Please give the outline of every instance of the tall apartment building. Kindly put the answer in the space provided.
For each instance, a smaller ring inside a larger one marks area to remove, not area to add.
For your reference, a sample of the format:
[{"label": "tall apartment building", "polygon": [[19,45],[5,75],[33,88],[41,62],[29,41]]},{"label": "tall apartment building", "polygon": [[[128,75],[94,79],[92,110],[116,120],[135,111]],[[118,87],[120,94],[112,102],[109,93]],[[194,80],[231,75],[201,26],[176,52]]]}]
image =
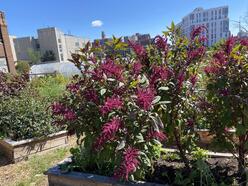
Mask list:
[{"label": "tall apartment building", "polygon": [[16,38],[14,41],[15,49],[18,61],[19,60],[25,60],[29,61],[28,50],[39,51],[41,55],[41,56],[45,54],[46,51],[53,51],[54,54],[56,59],[56,62],[60,62],[67,61],[70,57],[71,59],[71,53],[75,53],[76,52],[81,48],[85,46],[85,44],[90,40],[79,37],[71,35],[68,35],[62,32],[62,31],[55,27],[47,27],[49,28],[45,28],[39,29],[37,30],[38,36],[38,38],[30,37]]},{"label": "tall apartment building", "polygon": [[3,71],[7,72],[14,73],[16,72],[12,54],[10,40],[7,28],[7,25],[4,14],[3,12],[0,12],[0,70]]},{"label": "tall apartment building", "polygon": [[220,40],[228,38],[230,36],[229,25],[228,10],[228,6],[223,6],[221,7],[213,8],[209,9],[197,8],[192,12],[187,15],[187,16],[183,17],[182,21],[176,26],[180,27],[182,30],[182,34],[189,38],[190,38],[190,34],[194,27],[199,26],[201,25],[206,27],[208,29],[202,34],[204,35],[209,39],[206,43],[207,46],[211,46]]}]

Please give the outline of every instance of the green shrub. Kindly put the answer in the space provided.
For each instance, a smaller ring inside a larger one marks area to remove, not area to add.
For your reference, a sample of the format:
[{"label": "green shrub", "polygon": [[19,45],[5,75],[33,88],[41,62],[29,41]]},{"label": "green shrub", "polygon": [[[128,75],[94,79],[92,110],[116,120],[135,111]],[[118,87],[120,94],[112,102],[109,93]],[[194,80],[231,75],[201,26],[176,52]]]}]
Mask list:
[{"label": "green shrub", "polygon": [[[213,51],[209,64],[206,66],[204,70],[207,76],[206,80],[207,84],[204,99],[203,97],[200,105],[206,119],[210,125],[210,132],[215,134],[215,139],[216,145],[220,146],[232,153],[239,155],[234,155],[238,161],[239,174],[240,176],[244,175],[241,180],[246,180],[246,166],[247,162],[245,157],[248,152],[248,99],[248,63],[247,59],[248,45],[248,39],[239,39],[231,36],[229,39],[222,43],[220,45],[217,49]],[[235,140],[229,130],[230,129],[235,129],[235,135],[239,140]]]},{"label": "green shrub", "polygon": [[18,61],[16,67],[17,72],[20,74],[28,74],[30,70],[30,66],[28,62],[26,61]]},{"label": "green shrub", "polygon": [[58,131],[58,127],[52,126],[52,120],[51,113],[49,107],[49,102],[44,99],[39,99],[29,91],[24,91],[21,95],[17,97],[13,97],[6,99],[0,99],[0,134],[3,137],[9,138],[13,140],[19,140],[32,138],[37,137],[42,137],[52,133]]},{"label": "green shrub", "polygon": [[57,75],[53,76],[39,77],[32,79],[31,84],[31,88],[37,91],[40,96],[46,98],[50,101],[54,101],[61,97],[64,93],[66,88],[66,86],[69,81],[69,79],[62,75]]}]

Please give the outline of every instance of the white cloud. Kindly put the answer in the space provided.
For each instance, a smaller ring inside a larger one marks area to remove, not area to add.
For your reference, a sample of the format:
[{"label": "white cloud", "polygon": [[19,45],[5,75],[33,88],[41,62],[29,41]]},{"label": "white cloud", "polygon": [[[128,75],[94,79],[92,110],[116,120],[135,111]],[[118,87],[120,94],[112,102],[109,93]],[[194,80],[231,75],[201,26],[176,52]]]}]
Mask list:
[{"label": "white cloud", "polygon": [[104,23],[100,20],[95,20],[91,22],[92,27],[101,27],[103,24]]}]

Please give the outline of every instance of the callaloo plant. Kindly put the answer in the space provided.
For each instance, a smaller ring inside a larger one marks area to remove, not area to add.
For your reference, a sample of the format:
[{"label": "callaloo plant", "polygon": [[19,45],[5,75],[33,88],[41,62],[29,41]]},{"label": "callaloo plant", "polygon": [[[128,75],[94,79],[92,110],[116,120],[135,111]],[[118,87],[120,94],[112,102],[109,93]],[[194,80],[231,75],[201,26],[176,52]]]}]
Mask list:
[{"label": "callaloo plant", "polygon": [[11,96],[15,96],[19,94],[21,90],[23,90],[27,85],[28,80],[28,76],[26,75],[13,75],[1,72],[0,73],[0,99],[2,99]]},{"label": "callaloo plant", "polygon": [[126,50],[127,45],[118,38],[113,38],[113,41],[107,44],[107,48],[99,46],[92,47],[89,43],[83,48],[79,54],[72,54],[72,61],[82,72],[81,76],[75,77],[72,83],[67,86],[68,95],[59,102],[52,104],[53,113],[57,120],[57,124],[66,124],[68,130],[76,133],[79,147],[72,149],[73,159],[72,167],[75,167],[83,171],[90,171],[107,175],[112,175],[120,179],[127,180],[137,180],[144,179],[145,174],[152,168],[153,161],[159,156],[159,149],[161,146],[161,142],[165,141],[166,136],[163,132],[163,126],[160,119],[157,114],[152,112],[157,101],[157,94],[155,89],[149,86],[149,79],[144,72],[147,58],[147,53],[144,48],[133,43],[130,43],[136,53],[141,57],[137,59],[130,57],[122,57],[121,53]]},{"label": "callaloo plant", "polygon": [[180,28],[177,28],[173,23],[166,33],[165,31],[163,36],[157,36],[155,39],[155,45],[151,47],[148,54],[150,61],[150,87],[156,90],[157,94],[160,98],[160,100],[155,108],[156,111],[162,119],[162,121],[165,126],[167,134],[170,140],[174,142],[179,152],[179,154],[187,169],[190,169],[190,162],[186,155],[187,150],[190,153],[195,147],[194,143],[195,139],[194,127],[196,122],[195,115],[195,110],[196,90],[198,75],[198,70],[205,53],[204,43],[206,39],[202,34],[206,28],[202,27],[198,27],[193,30],[191,34],[191,39],[188,40],[187,38],[180,35]]},{"label": "callaloo plant", "polygon": [[[248,39],[239,39],[231,36],[229,39],[214,51],[213,50],[211,61],[207,62],[209,63],[204,69],[207,78],[206,93],[206,98],[202,100],[200,105],[210,125],[210,129],[213,134],[215,134],[215,141],[223,147],[233,153],[236,158],[237,156],[240,176],[245,174],[245,169],[246,165],[245,156],[248,150],[248,73],[248,60],[247,56],[248,52]],[[229,131],[229,129],[234,129],[235,135]]]}]

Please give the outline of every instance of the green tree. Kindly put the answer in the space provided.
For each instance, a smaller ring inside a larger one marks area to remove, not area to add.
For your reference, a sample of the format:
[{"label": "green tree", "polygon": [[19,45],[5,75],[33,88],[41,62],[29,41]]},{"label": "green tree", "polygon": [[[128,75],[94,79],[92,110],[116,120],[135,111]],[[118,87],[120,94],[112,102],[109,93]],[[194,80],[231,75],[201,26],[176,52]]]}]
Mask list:
[{"label": "green tree", "polygon": [[28,62],[26,61],[18,61],[16,67],[17,72],[20,74],[25,74],[29,73],[30,69],[30,66]]},{"label": "green tree", "polygon": [[40,52],[32,50],[33,49],[28,49],[27,52],[30,62],[30,65],[34,65],[40,62],[41,57]]},{"label": "green tree", "polygon": [[51,50],[47,50],[49,51],[45,51],[45,52],[41,58],[42,63],[43,62],[50,61],[55,61],[56,59],[55,53]]}]

